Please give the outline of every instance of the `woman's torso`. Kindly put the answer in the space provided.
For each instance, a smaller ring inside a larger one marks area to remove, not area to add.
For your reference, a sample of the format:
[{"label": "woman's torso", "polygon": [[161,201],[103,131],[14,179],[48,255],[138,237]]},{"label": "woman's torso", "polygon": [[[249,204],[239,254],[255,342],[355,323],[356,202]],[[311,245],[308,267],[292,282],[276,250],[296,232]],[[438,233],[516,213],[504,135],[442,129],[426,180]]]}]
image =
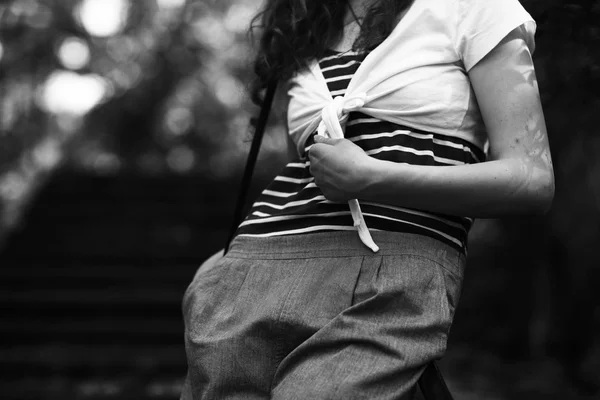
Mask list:
[{"label": "woman's torso", "polygon": [[[309,160],[299,157],[286,165],[284,169],[263,192],[253,206],[248,217],[241,225],[238,231],[238,235],[264,237],[328,231],[355,230],[347,203],[335,203],[324,198],[309,171]],[[448,166],[474,163],[484,159],[484,155],[478,147],[460,138],[414,129],[380,120],[359,112],[351,112],[348,117],[344,136],[359,146],[372,157],[389,161],[419,165]],[[469,218],[443,215],[422,211],[369,202],[361,202],[361,207],[368,227],[373,230],[416,233],[432,237],[464,251],[467,234],[472,222]],[[366,56],[350,52],[342,53],[332,51],[318,62],[332,97],[343,96],[352,77]],[[312,136],[306,141],[306,148],[313,143]]]}]

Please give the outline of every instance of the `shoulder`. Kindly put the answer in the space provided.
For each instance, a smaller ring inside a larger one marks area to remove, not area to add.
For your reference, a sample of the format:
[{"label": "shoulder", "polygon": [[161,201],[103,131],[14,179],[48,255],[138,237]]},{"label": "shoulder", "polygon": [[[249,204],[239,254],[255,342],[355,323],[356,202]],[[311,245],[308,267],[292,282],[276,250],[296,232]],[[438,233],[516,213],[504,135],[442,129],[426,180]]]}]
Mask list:
[{"label": "shoulder", "polygon": [[532,54],[534,50],[534,36],[536,28],[535,21],[518,0],[453,0],[456,8],[456,24],[454,34],[454,43],[458,53],[463,61],[467,72],[499,44],[509,34],[519,28],[517,33],[522,35]]}]

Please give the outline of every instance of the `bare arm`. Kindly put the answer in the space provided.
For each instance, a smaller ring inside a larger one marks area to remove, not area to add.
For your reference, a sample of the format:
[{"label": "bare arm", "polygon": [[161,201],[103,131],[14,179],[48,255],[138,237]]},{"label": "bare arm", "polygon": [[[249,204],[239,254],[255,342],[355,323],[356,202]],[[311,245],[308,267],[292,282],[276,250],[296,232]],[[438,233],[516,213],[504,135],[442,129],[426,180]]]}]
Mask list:
[{"label": "bare arm", "polygon": [[378,160],[368,156],[357,146],[345,139],[337,140],[319,138],[310,151],[311,170],[318,185],[329,200],[340,201],[353,198],[456,215],[479,217],[495,217],[512,214],[545,212],[551,204],[554,192],[554,177],[546,130],[533,63],[526,43],[513,32],[468,73],[490,138],[491,161],[477,164],[445,167],[408,165]]}]

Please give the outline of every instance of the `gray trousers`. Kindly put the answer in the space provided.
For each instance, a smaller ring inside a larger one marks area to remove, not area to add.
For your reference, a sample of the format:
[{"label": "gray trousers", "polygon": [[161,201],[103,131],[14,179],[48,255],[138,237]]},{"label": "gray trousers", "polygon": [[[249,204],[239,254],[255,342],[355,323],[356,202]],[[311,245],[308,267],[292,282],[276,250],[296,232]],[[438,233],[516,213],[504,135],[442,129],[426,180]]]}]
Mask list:
[{"label": "gray trousers", "polygon": [[183,307],[188,372],[181,399],[279,399],[283,400],[330,399],[411,399],[419,377],[427,363],[442,356],[460,292],[466,258],[463,253],[437,240],[422,235],[375,231],[372,236],[381,249],[375,255],[360,242],[355,232],[334,232],[267,238],[237,237],[228,254],[209,268],[201,268],[184,294]]}]

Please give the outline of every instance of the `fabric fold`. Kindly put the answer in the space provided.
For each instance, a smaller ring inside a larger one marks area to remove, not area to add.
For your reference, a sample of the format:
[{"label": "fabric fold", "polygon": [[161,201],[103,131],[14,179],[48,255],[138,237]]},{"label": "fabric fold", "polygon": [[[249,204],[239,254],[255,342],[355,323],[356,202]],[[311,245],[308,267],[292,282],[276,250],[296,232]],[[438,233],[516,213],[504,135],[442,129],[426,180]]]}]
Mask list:
[{"label": "fabric fold", "polygon": [[[360,93],[354,96],[348,97],[338,96],[322,109],[321,118],[317,132],[319,135],[335,139],[340,139],[344,138],[344,129],[342,125],[347,119],[349,113],[364,106],[366,99],[366,93]],[[354,226],[357,230],[360,239],[362,243],[374,252],[378,252],[379,248],[372,238],[359,205],[358,200],[353,199],[348,202]]]}]

